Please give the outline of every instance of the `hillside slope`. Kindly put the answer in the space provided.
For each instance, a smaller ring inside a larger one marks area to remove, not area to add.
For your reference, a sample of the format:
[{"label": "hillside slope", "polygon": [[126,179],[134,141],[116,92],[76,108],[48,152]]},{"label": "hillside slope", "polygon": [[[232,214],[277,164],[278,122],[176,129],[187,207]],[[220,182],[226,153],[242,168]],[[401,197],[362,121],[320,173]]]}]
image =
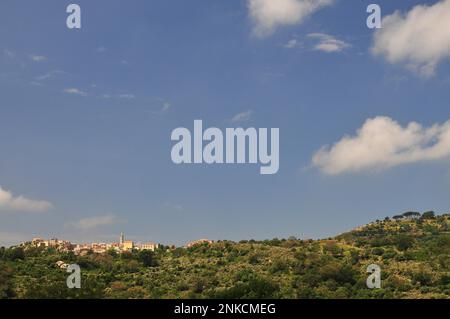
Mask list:
[{"label": "hillside slope", "polygon": [[[140,252],[118,255],[113,252],[101,255],[93,254],[82,257],[34,248],[0,249],[0,298],[450,298],[450,214],[437,217],[378,221],[330,239],[301,241],[296,239],[234,242],[222,241],[207,245],[200,245],[188,249],[178,248],[173,250],[161,249],[153,254]],[[82,269],[82,290],[69,290],[66,286],[67,273],[54,265],[59,260],[69,263],[78,263]],[[374,263],[382,268],[382,288],[373,290],[366,288],[367,266]]]}]

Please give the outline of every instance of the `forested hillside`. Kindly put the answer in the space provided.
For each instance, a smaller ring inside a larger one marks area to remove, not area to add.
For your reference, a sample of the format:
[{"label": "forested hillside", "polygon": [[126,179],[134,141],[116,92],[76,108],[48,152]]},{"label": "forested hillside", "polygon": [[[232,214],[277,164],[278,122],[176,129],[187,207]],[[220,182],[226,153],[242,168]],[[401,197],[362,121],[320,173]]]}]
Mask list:
[{"label": "forested hillside", "polygon": [[[0,298],[450,298],[450,215],[435,216],[430,212],[425,214],[409,213],[382,221],[378,221],[330,239],[317,240],[277,239],[262,241],[244,241],[238,242],[224,241],[187,248],[169,249],[165,246],[153,253],[148,251],[119,254],[112,252],[82,256],[25,246],[0,250]],[[67,273],[55,264],[59,261],[78,264],[82,270],[82,288],[70,290],[66,287]],[[382,289],[368,289],[366,285],[366,267],[373,262],[382,268]]]}]

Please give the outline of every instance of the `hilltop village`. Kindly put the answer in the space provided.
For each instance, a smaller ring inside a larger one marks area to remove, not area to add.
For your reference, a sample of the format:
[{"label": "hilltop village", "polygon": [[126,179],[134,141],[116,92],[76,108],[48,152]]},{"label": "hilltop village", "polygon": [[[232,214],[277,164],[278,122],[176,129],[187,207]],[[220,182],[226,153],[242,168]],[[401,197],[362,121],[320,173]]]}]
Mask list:
[{"label": "hilltop village", "polygon": [[[20,246],[27,246],[48,248],[52,248],[60,252],[72,252],[76,255],[84,256],[92,252],[95,253],[102,254],[112,250],[118,253],[147,250],[154,251],[162,246],[158,243],[151,242],[145,243],[137,243],[131,240],[126,240],[124,234],[122,233],[119,238],[119,242],[109,243],[90,243],[78,244],[65,240],[61,240],[54,238],[48,240],[41,238],[34,238],[29,242],[22,243]],[[202,239],[187,243],[184,247],[189,248],[199,244],[207,243],[210,244],[214,241],[207,239]],[[176,248],[174,245],[172,248]]]}]

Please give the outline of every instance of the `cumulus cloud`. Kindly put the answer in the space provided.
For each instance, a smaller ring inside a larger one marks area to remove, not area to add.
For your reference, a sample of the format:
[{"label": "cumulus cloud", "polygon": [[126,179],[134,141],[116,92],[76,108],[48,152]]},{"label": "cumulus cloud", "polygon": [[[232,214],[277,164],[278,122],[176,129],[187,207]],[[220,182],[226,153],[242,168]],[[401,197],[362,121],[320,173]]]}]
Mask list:
[{"label": "cumulus cloud", "polygon": [[87,93],[77,88],[67,88],[63,90],[65,91],[64,92],[68,94],[78,95],[83,96],[87,96]]},{"label": "cumulus cloud", "polygon": [[244,122],[248,121],[251,117],[253,113],[252,111],[246,111],[239,113],[232,117],[230,121],[232,123],[237,123]]},{"label": "cumulus cloud", "polygon": [[309,33],[308,37],[317,41],[317,42],[314,46],[314,50],[320,51],[328,53],[340,52],[344,50],[350,46],[349,44],[330,35],[322,33]]},{"label": "cumulus cloud", "polygon": [[406,127],[402,127],[399,123],[388,117],[376,117],[367,120],[363,126],[358,130],[355,136],[345,136],[331,147],[324,146],[313,156],[312,164],[326,174],[336,175],[348,172],[357,172],[375,169],[385,169],[404,164],[450,159],[450,120],[443,124],[436,124],[427,128],[415,122],[409,123]]},{"label": "cumulus cloud", "polygon": [[285,26],[300,24],[304,22],[306,18],[322,8],[331,5],[335,0],[252,0],[248,0],[249,15],[255,25],[253,31],[256,36],[261,37],[267,36],[275,32],[277,28]]},{"label": "cumulus cloud", "polygon": [[22,195],[18,196],[14,196],[11,192],[4,189],[0,187],[0,211],[9,211],[32,212],[44,212],[52,208],[54,206],[50,202],[42,200],[34,200],[26,198]]},{"label": "cumulus cloud", "polygon": [[441,61],[450,57],[450,0],[443,0],[431,6],[425,5],[418,5],[412,8],[409,12],[403,13],[398,11],[385,17],[382,21],[382,28],[375,33],[373,42],[372,51],[375,55],[383,56],[389,62],[393,64],[400,63],[421,75],[427,77],[432,76],[435,72],[436,68]]},{"label": "cumulus cloud", "polygon": [[92,217],[84,218],[74,223],[73,224],[74,227],[79,229],[82,230],[88,230],[104,226],[115,224],[117,221],[116,217],[113,215],[106,215],[104,216],[96,216]]}]

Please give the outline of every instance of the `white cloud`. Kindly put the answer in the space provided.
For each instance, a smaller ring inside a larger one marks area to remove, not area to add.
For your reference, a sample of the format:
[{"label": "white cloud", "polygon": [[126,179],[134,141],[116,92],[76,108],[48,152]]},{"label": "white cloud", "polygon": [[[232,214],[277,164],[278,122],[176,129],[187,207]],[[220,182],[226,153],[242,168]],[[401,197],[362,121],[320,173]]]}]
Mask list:
[{"label": "white cloud", "polygon": [[331,5],[335,0],[248,0],[249,14],[254,24],[253,33],[259,37],[267,36],[275,32],[277,28],[284,26],[295,25],[303,23],[305,19],[323,7]]},{"label": "white cloud", "polygon": [[307,36],[312,39],[314,39],[318,42],[314,45],[314,50],[325,52],[327,53],[340,52],[344,50],[350,46],[349,44],[330,35],[322,33],[311,33]]},{"label": "white cloud", "polygon": [[388,117],[376,117],[367,120],[363,126],[358,130],[356,136],[345,136],[331,147],[325,146],[313,156],[312,164],[326,174],[336,175],[348,172],[357,172],[375,169],[385,169],[404,164],[450,159],[450,121],[443,124],[436,124],[427,128],[415,122],[411,122],[405,127]]},{"label": "white cloud", "polygon": [[32,212],[44,212],[52,208],[54,206],[50,202],[42,200],[36,200],[28,199],[21,195],[19,196],[14,196],[11,192],[4,189],[0,187],[0,211],[9,211]]},{"label": "white cloud", "polygon": [[47,60],[47,57],[38,55],[30,55],[30,59],[35,62],[42,62]]},{"label": "white cloud", "polygon": [[106,215],[104,216],[96,216],[92,217],[84,218],[72,224],[74,227],[84,231],[96,228],[103,226],[114,225],[117,221],[116,217],[113,215]]},{"label": "white cloud", "polygon": [[77,88],[68,88],[63,90],[65,91],[63,92],[70,94],[83,96],[87,96],[87,93]]},{"label": "white cloud", "polygon": [[385,17],[382,21],[382,28],[375,33],[372,51],[375,55],[383,56],[387,61],[393,64],[400,63],[423,76],[428,77],[434,74],[437,66],[444,59],[450,57],[450,0],[443,0],[431,6],[423,5],[416,6],[408,12],[404,14],[398,11]]},{"label": "white cloud", "polygon": [[248,121],[251,117],[253,113],[252,111],[247,111],[236,114],[230,121],[232,123],[237,123],[244,122]]}]

